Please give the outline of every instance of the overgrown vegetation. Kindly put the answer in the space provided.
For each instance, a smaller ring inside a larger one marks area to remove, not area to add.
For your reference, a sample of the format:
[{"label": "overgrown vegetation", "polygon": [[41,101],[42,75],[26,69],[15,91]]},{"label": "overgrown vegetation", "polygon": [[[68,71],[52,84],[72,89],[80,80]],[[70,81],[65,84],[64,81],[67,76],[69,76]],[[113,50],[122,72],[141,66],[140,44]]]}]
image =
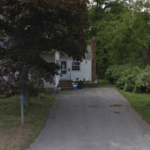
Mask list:
[{"label": "overgrown vegetation", "polygon": [[114,84],[120,89],[131,92],[135,92],[139,93],[143,92],[146,93],[150,93],[150,66],[148,66],[144,69],[139,68],[138,66],[127,65],[117,66],[119,65],[115,65],[110,67],[109,68],[105,73],[105,77],[110,83]]}]

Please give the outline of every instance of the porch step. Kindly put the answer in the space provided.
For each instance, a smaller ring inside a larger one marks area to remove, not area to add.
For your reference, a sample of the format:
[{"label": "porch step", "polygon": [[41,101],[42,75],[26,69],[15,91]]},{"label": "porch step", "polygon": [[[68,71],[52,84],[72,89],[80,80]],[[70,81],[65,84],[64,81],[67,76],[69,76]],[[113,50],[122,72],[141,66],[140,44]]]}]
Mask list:
[{"label": "porch step", "polygon": [[72,85],[72,80],[60,80],[59,83],[58,87],[61,87],[61,91],[68,90],[73,90]]},{"label": "porch step", "polygon": [[72,82],[72,80],[61,80],[58,82]]},{"label": "porch step", "polygon": [[69,87],[63,87],[62,86],[61,91],[69,90],[73,90],[72,86],[71,88]]},{"label": "porch step", "polygon": [[71,83],[59,83],[59,86],[71,86],[73,84]]}]

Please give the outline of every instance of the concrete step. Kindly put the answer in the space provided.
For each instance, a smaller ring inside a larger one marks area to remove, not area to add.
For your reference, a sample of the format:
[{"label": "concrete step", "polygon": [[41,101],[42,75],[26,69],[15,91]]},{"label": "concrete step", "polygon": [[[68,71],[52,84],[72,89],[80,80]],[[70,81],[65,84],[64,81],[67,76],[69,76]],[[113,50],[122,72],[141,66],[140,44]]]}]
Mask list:
[{"label": "concrete step", "polygon": [[59,81],[59,83],[58,87],[61,87],[61,91],[68,90],[73,90],[72,85],[72,80],[63,80]]},{"label": "concrete step", "polygon": [[59,84],[72,84],[72,82],[59,82]]},{"label": "concrete step", "polygon": [[58,87],[72,87],[72,85],[68,85],[64,84],[66,85],[60,85],[59,83]]},{"label": "concrete step", "polygon": [[61,91],[69,90],[73,90],[72,86],[71,88],[69,87],[61,87]]},{"label": "concrete step", "polygon": [[58,82],[72,82],[72,80],[61,80]]}]

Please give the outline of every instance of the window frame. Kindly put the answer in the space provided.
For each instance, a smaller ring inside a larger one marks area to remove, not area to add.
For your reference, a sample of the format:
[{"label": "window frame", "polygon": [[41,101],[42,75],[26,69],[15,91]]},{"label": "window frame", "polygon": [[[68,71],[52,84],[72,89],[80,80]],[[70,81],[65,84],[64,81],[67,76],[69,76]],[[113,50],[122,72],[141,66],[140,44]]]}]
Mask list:
[{"label": "window frame", "polygon": [[[77,71],[81,71],[81,62],[77,61],[72,61],[72,65],[71,68],[72,66],[72,71]],[[77,70],[78,69],[73,69],[73,67],[79,67],[79,69]],[[79,63],[79,65],[76,65],[75,63]],[[73,63],[74,63],[74,64],[73,64]]]}]

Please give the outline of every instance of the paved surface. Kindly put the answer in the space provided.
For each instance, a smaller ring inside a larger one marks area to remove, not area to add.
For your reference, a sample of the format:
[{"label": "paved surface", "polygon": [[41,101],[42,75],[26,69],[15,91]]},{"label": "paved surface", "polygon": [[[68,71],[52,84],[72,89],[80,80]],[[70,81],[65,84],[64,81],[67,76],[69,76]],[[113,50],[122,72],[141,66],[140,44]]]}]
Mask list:
[{"label": "paved surface", "polygon": [[[25,150],[150,150],[150,128],[148,124],[139,116],[137,112],[132,109],[129,103],[116,89],[112,88],[96,88],[94,89],[85,89],[74,91],[69,91],[63,92],[57,95],[50,110],[47,122],[36,140]],[[124,106],[112,107],[108,107],[114,104],[121,104]],[[115,113],[114,111],[118,111],[120,113]]]}]

